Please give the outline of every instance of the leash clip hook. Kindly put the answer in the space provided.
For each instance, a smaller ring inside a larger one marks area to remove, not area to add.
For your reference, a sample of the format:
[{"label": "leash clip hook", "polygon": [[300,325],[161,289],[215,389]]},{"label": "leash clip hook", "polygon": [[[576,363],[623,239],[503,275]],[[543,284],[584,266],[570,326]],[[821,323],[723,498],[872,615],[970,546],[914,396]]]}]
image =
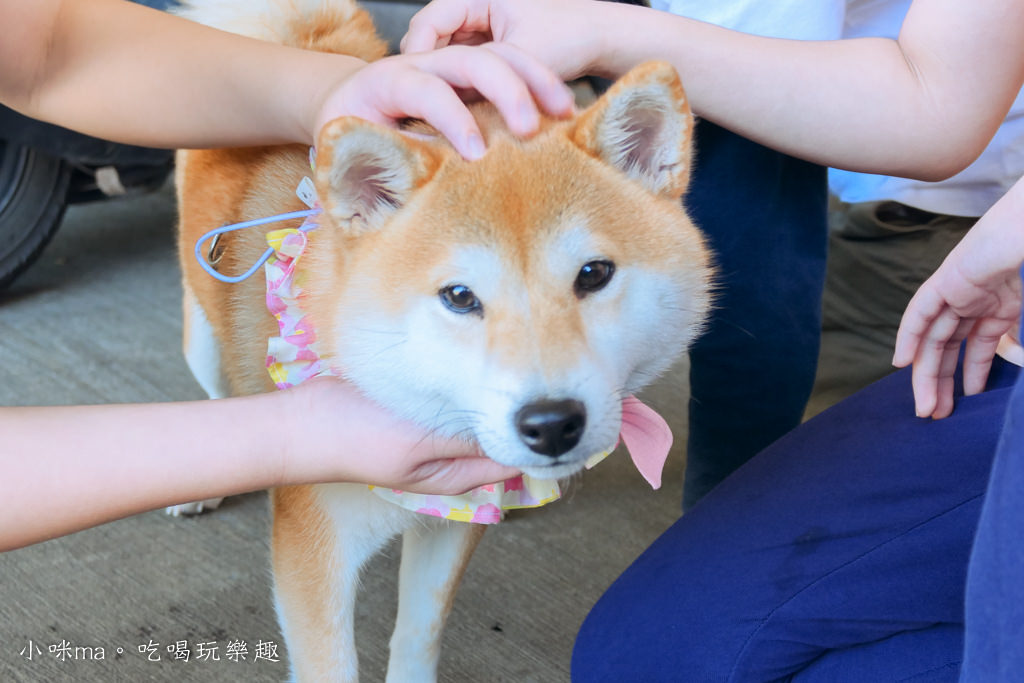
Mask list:
[{"label": "leash clip hook", "polygon": [[[208,231],[197,240],[194,251],[197,262],[209,275],[222,282],[233,284],[239,283],[251,277],[274,254],[274,249],[270,247],[262,254],[252,266],[240,275],[230,276],[221,274],[211,265],[203,254],[202,248],[206,242],[225,233],[282,221],[309,217],[322,213],[320,208],[303,210],[285,213],[263,218],[255,219],[227,225]],[[306,221],[298,230],[308,231],[316,227],[316,224]]]}]

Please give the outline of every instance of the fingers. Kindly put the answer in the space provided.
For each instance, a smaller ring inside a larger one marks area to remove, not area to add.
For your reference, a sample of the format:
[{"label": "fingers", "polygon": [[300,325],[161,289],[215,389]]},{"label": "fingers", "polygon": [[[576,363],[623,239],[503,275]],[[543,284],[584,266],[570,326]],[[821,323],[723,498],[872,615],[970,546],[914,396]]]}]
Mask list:
[{"label": "fingers", "polygon": [[414,15],[410,21],[409,28],[400,45],[401,52],[407,54],[426,52],[448,45],[457,34],[468,40],[473,34],[482,36],[480,42],[491,39],[491,32],[486,12],[482,17],[473,13],[475,3],[470,0],[438,0],[429,4]]},{"label": "fingers", "polygon": [[915,411],[918,416],[939,418],[947,416],[952,411],[953,377],[956,368],[959,346],[971,328],[973,321],[963,319],[948,308],[942,310],[922,337],[913,360],[912,382],[915,400]]},{"label": "fingers", "polygon": [[492,42],[482,47],[495,53],[505,60],[525,83],[532,94],[548,114],[558,117],[566,117],[573,113],[575,100],[572,90],[550,69],[532,56],[510,43]]},{"label": "fingers", "polygon": [[903,314],[897,334],[892,364],[897,367],[905,367],[913,362],[924,337],[932,323],[939,315],[945,304],[945,300],[930,287],[927,281],[918,291],[911,300]]},{"label": "fingers", "polygon": [[969,396],[980,393],[984,390],[995,354],[995,350],[999,340],[989,341],[978,341],[970,337],[965,347],[963,366],[964,394]]},{"label": "fingers", "polygon": [[934,395],[933,406],[929,412],[927,407],[916,408],[916,413],[922,417],[929,417],[933,419],[941,419],[950,415],[954,406],[954,387],[955,383],[954,376],[957,364],[958,347],[953,347],[952,351],[943,355],[938,374],[934,381]]},{"label": "fingers", "polygon": [[1012,328],[1013,323],[1004,319],[994,318],[984,318],[977,323],[971,331],[967,339],[963,361],[964,389],[965,395],[973,395],[982,392],[985,387],[994,357],[1004,334]]},{"label": "fingers", "polygon": [[[913,363],[912,384],[916,416],[923,417],[933,415],[939,403],[939,397],[946,388],[945,383],[940,380],[939,367],[942,363],[942,353],[933,346],[930,353],[924,353],[926,336],[934,333],[932,326],[943,311],[945,301],[930,289],[926,283],[918,291],[912,299],[903,315],[898,331],[892,363],[897,367],[905,367]],[[942,340],[943,349],[945,340]]]},{"label": "fingers", "polygon": [[388,88],[383,88],[375,78],[364,74],[359,83],[363,91],[373,87],[377,98],[382,93],[386,101],[369,100],[366,113],[355,113],[371,120],[392,123],[406,117],[423,119],[441,132],[465,159],[477,159],[485,153],[483,140],[476,122],[458,95],[457,90],[476,91],[494,104],[513,133],[520,136],[530,136],[539,128],[541,115],[537,102],[552,116],[567,116],[573,111],[573,96],[571,90],[538,61],[512,46],[492,44],[476,48],[457,46],[438,51],[387,60],[368,67],[369,74],[387,74]]},{"label": "fingers", "polygon": [[912,379],[916,412],[920,417],[944,418],[953,410],[953,387],[960,345],[965,339],[963,363],[964,393],[970,395],[983,392],[1001,336],[1013,326],[1013,320],[1020,308],[1020,298],[1017,292],[1018,280],[1015,274],[1011,282],[988,282],[983,286],[971,284],[956,270],[940,270],[918,290],[909,304],[900,324],[892,363],[900,368],[913,362]]},{"label": "fingers", "polygon": [[963,320],[947,306],[945,299],[930,287],[927,281],[913,297],[904,314],[898,330],[892,365],[903,368],[913,363],[912,382],[916,416],[941,418],[951,413],[953,405],[953,377],[956,368],[959,345],[970,329],[972,323]]},{"label": "fingers", "polygon": [[506,480],[522,474],[519,470],[499,464],[484,456],[471,456],[432,461],[423,465],[416,474],[418,481],[408,486],[406,490],[414,492],[444,495],[459,495],[477,487]]},{"label": "fingers", "polygon": [[[477,91],[497,107],[513,133],[521,136],[535,133],[540,121],[540,115],[526,82],[515,71],[510,64],[489,50],[485,50],[462,47],[451,47],[442,52],[436,52],[423,55],[423,68],[438,76],[455,88]],[[436,127],[444,124],[440,121],[427,120]]]},{"label": "fingers", "polygon": [[556,117],[568,117],[574,110],[574,94],[557,75],[538,60],[512,45],[492,43],[481,47],[455,46],[423,53],[389,57],[364,67],[327,93],[314,120],[317,129],[338,116],[352,115],[393,127],[405,117],[425,120],[448,138],[459,153],[467,159],[478,159],[486,151],[479,127],[460,96],[460,92],[478,93],[493,103],[513,133],[519,136],[529,136],[539,129],[542,111]]},{"label": "fingers", "polygon": [[[549,114],[560,116],[568,115],[572,111],[573,97],[568,87],[538,61],[510,45],[489,44],[481,48],[457,46],[441,51],[416,56],[418,67],[444,80],[453,87],[477,92],[495,105],[514,134],[528,136],[536,131],[540,122],[540,112],[537,106],[537,100]],[[437,128],[442,121],[428,121]]]},{"label": "fingers", "polygon": [[476,121],[447,80],[433,73],[410,70],[402,75],[392,92],[400,101],[393,104],[388,113],[392,121],[404,118],[422,119],[433,126],[452,143],[458,153],[466,159],[473,160],[482,157],[486,151],[482,135]]},{"label": "fingers", "polygon": [[521,474],[520,470],[500,464],[485,456],[475,444],[454,438],[443,438],[432,435],[419,441],[405,457],[407,463],[414,463],[411,472],[406,478],[408,482],[398,488],[414,492],[443,495],[457,495],[477,487],[509,479]]}]

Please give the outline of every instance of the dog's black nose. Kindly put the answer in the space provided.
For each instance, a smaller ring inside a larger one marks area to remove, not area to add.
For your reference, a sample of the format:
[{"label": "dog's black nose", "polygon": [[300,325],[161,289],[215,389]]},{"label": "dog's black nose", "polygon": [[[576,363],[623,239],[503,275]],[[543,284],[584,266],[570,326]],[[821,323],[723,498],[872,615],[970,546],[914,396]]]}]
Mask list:
[{"label": "dog's black nose", "polygon": [[583,433],[586,422],[586,408],[579,400],[564,400],[556,401],[544,400],[529,404],[520,409],[516,415],[515,421],[521,440],[534,452],[552,457],[556,457],[569,451],[578,443]]}]

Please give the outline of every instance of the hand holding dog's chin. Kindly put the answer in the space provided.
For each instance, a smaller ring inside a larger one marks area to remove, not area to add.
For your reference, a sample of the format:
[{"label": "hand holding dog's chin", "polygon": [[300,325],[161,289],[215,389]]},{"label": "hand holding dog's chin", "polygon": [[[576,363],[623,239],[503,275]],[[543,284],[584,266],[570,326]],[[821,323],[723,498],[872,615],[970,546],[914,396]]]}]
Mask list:
[{"label": "hand holding dog's chin", "polygon": [[311,380],[297,387],[270,396],[280,402],[281,473],[279,485],[325,482],[344,482],[363,483],[421,493],[440,494],[459,494],[475,487],[517,476],[519,472],[482,456],[475,446],[462,441],[440,437],[395,416],[364,396],[349,383],[335,378],[324,377]]}]

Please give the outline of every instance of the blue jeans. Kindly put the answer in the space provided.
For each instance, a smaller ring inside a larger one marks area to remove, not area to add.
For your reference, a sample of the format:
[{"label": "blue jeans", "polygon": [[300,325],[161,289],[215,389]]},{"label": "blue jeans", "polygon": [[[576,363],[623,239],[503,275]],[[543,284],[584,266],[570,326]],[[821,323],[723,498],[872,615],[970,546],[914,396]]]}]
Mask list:
[{"label": "blue jeans", "polygon": [[[957,681],[964,648],[964,610],[969,558],[996,451],[1000,449],[970,572],[965,681],[1019,680],[1023,670],[1024,578],[1024,441],[1020,424],[1024,411],[1024,384],[1017,367],[996,359],[986,392],[959,399],[952,417],[936,421],[915,418],[909,371],[900,371],[872,385],[789,433],[729,477],[659,538],[607,591],[582,625],[573,656],[574,681],[801,682]],[[1002,425],[1012,393],[1012,409],[1005,433]],[[999,678],[992,670],[1012,672],[1013,677]]]},{"label": "blue jeans", "polygon": [[718,268],[716,297],[708,330],[691,349],[689,431],[683,505],[686,510],[735,469],[799,424],[814,382],[820,341],[821,303],[827,245],[827,194],[825,169],[775,152],[703,120],[696,128],[696,166],[685,204],[698,227],[708,236]]}]

